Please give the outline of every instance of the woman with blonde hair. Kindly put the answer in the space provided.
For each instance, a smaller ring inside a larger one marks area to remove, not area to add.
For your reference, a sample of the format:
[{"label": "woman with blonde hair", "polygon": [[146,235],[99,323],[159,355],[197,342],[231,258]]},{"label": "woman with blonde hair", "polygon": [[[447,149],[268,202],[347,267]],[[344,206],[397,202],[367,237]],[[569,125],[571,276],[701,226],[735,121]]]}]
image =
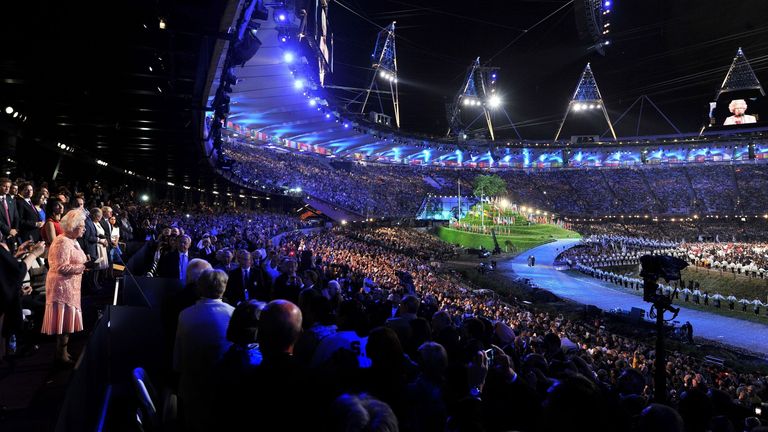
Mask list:
[{"label": "woman with blonde hair", "polygon": [[46,304],[42,327],[42,334],[57,335],[56,361],[68,364],[74,363],[67,349],[70,334],[79,331],[83,331],[83,323],[81,305],[81,285],[83,273],[94,266],[87,259],[77,240],[85,231],[85,216],[80,209],[71,210],[62,218],[60,223],[63,233],[54,239],[49,249],[48,256],[49,269],[46,281]]}]

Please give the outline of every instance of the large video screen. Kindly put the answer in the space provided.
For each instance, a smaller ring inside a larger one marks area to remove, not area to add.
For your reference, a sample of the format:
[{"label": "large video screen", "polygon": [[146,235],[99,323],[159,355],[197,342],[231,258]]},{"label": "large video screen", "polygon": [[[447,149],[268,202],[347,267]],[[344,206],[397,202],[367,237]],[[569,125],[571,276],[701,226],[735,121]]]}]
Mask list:
[{"label": "large video screen", "polygon": [[745,128],[765,125],[768,124],[768,110],[766,98],[757,91],[752,90],[743,92],[730,92],[722,93],[716,102],[710,103],[710,126],[720,128]]}]

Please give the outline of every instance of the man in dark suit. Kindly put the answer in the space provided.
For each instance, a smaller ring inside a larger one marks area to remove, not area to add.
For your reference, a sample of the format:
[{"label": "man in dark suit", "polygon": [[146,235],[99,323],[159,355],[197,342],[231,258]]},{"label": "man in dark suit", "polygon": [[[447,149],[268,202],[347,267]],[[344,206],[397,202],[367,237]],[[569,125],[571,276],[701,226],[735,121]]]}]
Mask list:
[{"label": "man in dark suit", "polygon": [[31,240],[37,242],[41,240],[40,228],[43,226],[44,221],[41,220],[38,212],[35,208],[31,200],[33,193],[33,187],[31,183],[25,182],[20,185],[19,190],[19,195],[15,201],[19,218],[18,226],[20,236],[23,241]]},{"label": "man in dark suit", "polygon": [[253,266],[253,259],[251,254],[247,250],[238,251],[237,259],[239,263],[240,267],[229,272],[229,278],[226,290],[224,296],[224,301],[234,306],[243,301],[251,299],[268,302],[271,298],[271,288],[261,268],[257,266]]},{"label": "man in dark suit", "polygon": [[194,257],[190,256],[189,250],[191,243],[191,238],[186,235],[182,235],[178,241],[177,250],[168,252],[159,259],[156,273],[158,277],[174,278],[186,281],[186,269],[189,262]]},{"label": "man in dark suit", "polygon": [[112,251],[117,245],[114,244],[112,240],[112,226],[108,220],[113,216],[113,211],[111,207],[107,206],[102,206],[102,212],[103,216],[100,222],[103,230],[104,230],[107,242],[107,256],[110,269],[112,265]]},{"label": "man in dark suit", "polygon": [[0,178],[0,233],[4,239],[10,237],[15,237],[18,233],[18,216],[14,200],[12,198],[9,194],[12,182],[9,178]]},{"label": "man in dark suit", "polygon": [[98,258],[98,254],[97,245],[99,240],[94,221],[91,216],[86,216],[85,221],[85,233],[78,240],[82,249],[90,259],[94,260]]}]

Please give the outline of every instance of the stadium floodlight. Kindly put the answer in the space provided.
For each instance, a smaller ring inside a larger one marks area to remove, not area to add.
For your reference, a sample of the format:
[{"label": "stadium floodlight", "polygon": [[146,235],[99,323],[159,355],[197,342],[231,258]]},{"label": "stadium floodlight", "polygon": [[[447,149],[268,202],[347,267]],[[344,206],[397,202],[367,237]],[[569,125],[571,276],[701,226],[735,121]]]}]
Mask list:
[{"label": "stadium floodlight", "polygon": [[493,94],[489,99],[488,102],[489,107],[494,109],[499,107],[501,104],[501,98],[497,95]]},{"label": "stadium floodlight", "polygon": [[[397,67],[395,43],[395,21],[378,33],[376,42],[373,53],[371,55],[372,61],[371,65],[373,74],[368,88],[364,91],[365,95],[362,101],[359,112],[364,114],[368,102],[374,87],[378,90],[375,94],[379,99],[380,105],[382,101],[381,94],[388,93],[391,97],[396,127],[400,128],[400,105],[397,74]],[[384,87],[379,90],[379,84],[376,79],[376,76],[385,81]],[[387,87],[386,82],[390,83]]]},{"label": "stadium floodlight", "polygon": [[254,56],[261,46],[262,42],[256,35],[260,26],[258,23],[248,23],[248,31],[246,31],[242,38],[236,41],[232,48],[232,64],[244,66],[246,62],[250,60]]}]

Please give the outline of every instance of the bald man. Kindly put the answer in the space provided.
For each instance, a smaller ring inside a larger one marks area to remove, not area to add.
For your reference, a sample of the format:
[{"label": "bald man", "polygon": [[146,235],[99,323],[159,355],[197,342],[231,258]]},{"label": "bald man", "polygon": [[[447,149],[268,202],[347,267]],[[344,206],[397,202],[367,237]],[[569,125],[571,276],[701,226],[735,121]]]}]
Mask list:
[{"label": "bald man", "polygon": [[218,417],[224,423],[220,425],[222,430],[251,422],[256,418],[272,418],[279,422],[281,431],[301,431],[312,430],[310,422],[317,419],[319,415],[312,411],[317,404],[313,404],[312,382],[309,378],[309,372],[293,358],[293,348],[299,337],[302,326],[302,315],[300,309],[294,304],[286,300],[273,300],[262,310],[259,320],[258,340],[263,357],[263,361],[253,372],[242,379],[239,387],[225,395],[219,396],[223,406]]},{"label": "bald man", "polygon": [[294,346],[301,333],[302,327],[302,314],[298,306],[287,300],[274,300],[267,305],[260,316],[260,325],[259,340],[261,348],[265,358],[270,357],[276,357],[292,356]]}]

